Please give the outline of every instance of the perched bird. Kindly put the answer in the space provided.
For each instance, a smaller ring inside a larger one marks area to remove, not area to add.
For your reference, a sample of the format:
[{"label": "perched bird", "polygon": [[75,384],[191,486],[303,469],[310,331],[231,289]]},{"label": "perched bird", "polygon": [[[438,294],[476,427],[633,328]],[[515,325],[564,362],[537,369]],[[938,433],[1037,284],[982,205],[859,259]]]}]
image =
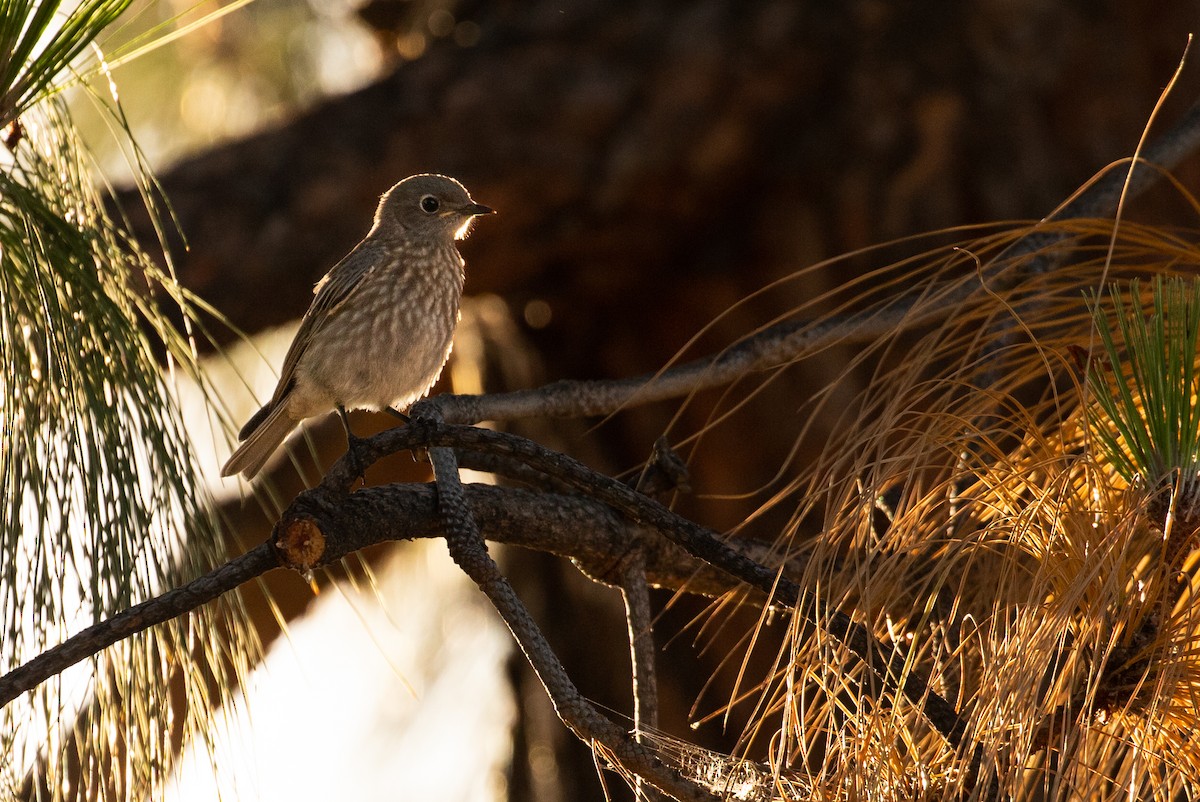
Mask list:
[{"label": "perched bird", "polygon": [[337,409],[352,441],[346,409],[404,410],[431,390],[450,354],[462,296],[464,262],[454,243],[466,235],[474,218],[494,211],[473,201],[466,189],[453,178],[425,173],[402,180],[382,196],[370,231],[364,239],[317,283],[313,300],[285,357],[279,381],[271,400],[250,419],[238,434],[242,443],[222,468],[222,477],[237,474],[253,477],[298,423],[307,418]]}]

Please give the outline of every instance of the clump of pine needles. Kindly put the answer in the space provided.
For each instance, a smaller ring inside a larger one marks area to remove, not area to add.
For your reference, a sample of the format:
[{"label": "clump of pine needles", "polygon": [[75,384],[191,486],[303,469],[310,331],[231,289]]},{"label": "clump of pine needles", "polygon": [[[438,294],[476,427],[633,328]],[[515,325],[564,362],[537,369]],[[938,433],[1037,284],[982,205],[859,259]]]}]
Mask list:
[{"label": "clump of pine needles", "polygon": [[[0,125],[7,125],[0,175],[0,672],[8,671],[93,622],[195,577],[223,557],[225,551],[171,384],[172,375],[197,375],[195,344],[169,320],[170,308],[197,319],[186,293],[138,247],[104,203],[88,148],[75,129],[60,89],[86,67],[76,59],[128,7],[128,0],[89,0],[62,9],[61,3],[19,0],[0,7]],[[62,799],[82,787],[93,798],[152,798],[160,794],[181,740],[208,737],[212,716],[247,665],[254,644],[235,595],[225,601],[120,644],[6,705],[0,713],[0,797]],[[113,130],[135,151],[113,97]],[[142,171],[138,179],[147,187],[153,180]]]},{"label": "clump of pine needles", "polygon": [[[1188,558],[1197,480],[1197,337],[1200,330],[1200,250],[1191,238],[1150,226],[1099,220],[1039,223],[1042,249],[1008,259],[1006,249],[1030,229],[996,230],[869,276],[843,308],[883,306],[899,287],[914,300],[907,314],[915,325],[855,344],[843,375],[807,404],[798,438],[812,437],[808,423],[823,411],[836,421],[833,438],[811,463],[799,465],[784,488],[772,490],[758,518],[785,504],[793,508],[792,522],[778,541],[779,559],[803,566],[803,585],[812,598],[866,622],[898,670],[886,682],[868,672],[838,641],[795,616],[766,673],[751,673],[753,649],[780,641],[766,633],[749,641],[740,683],[726,714],[742,711],[746,756],[764,746],[778,776],[803,775],[814,799],[1041,798],[1092,800],[1125,796],[1166,800],[1200,793],[1200,755],[1192,744],[1200,676],[1200,613],[1194,611],[1195,564]],[[911,673],[928,677],[931,689],[951,701],[966,723],[965,746],[955,750],[896,689]],[[1170,553],[1170,526],[1190,533]],[[1144,279],[1157,279],[1147,306]]]},{"label": "clump of pine needles", "polygon": [[1088,385],[1097,403],[1090,409],[1091,430],[1116,472],[1128,483],[1147,492],[1150,515],[1157,526],[1166,526],[1168,514],[1180,540],[1174,550],[1181,549],[1200,524],[1200,407],[1197,403],[1200,382],[1195,359],[1200,347],[1200,283],[1177,278],[1165,281],[1160,276],[1154,282],[1150,309],[1143,304],[1143,286],[1134,279],[1125,294],[1114,288],[1110,293],[1115,326],[1097,296],[1092,303],[1102,354],[1088,365]]}]

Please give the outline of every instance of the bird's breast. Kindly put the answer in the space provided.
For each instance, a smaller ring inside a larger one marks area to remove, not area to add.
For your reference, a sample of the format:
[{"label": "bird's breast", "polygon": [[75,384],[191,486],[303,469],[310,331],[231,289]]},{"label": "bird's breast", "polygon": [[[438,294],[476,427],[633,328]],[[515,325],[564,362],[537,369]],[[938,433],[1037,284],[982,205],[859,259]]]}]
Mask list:
[{"label": "bird's breast", "polygon": [[451,249],[452,257],[444,253],[412,254],[372,270],[321,328],[299,368],[300,378],[318,387],[330,396],[331,405],[339,403],[351,408],[406,407],[426,393],[439,376],[450,351],[462,294],[461,258]]}]

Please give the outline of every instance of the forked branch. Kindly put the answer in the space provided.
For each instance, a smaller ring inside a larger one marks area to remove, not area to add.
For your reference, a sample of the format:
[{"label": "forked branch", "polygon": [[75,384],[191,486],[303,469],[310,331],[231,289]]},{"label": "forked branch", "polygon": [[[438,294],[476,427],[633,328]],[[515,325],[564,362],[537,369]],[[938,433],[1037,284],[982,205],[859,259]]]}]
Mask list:
[{"label": "forked branch", "polygon": [[466,503],[459,475],[459,466],[453,450],[446,447],[432,447],[430,451],[438,492],[438,505],[450,554],[457,564],[485,593],[508,626],[550,697],[560,718],[578,737],[632,776],[642,779],[681,802],[714,800],[709,792],[683,778],[678,771],[666,765],[649,749],[601,714],[580,694],[526,608],[488,553],[485,542]]}]

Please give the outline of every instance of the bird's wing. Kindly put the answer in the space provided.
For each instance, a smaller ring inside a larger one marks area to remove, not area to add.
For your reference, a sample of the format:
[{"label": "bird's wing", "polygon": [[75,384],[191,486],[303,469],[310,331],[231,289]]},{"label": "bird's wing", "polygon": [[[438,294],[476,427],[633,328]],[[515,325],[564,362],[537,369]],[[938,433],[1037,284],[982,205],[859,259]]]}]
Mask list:
[{"label": "bird's wing", "polygon": [[315,298],[306,313],[285,357],[278,384],[269,406],[275,406],[291,388],[297,364],[313,338],[329,318],[352,294],[355,288],[388,257],[378,244],[364,240],[325,275],[314,287]]}]

